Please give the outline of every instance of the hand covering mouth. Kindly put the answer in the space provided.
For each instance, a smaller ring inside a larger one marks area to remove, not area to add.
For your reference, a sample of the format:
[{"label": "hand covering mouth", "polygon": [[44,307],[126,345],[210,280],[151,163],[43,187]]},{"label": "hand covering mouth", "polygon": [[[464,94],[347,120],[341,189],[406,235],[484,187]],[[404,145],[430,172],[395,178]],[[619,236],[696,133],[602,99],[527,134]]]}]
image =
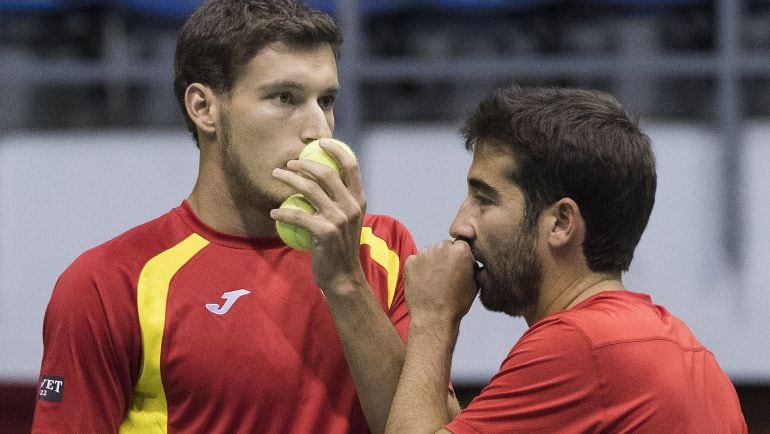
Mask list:
[{"label": "hand covering mouth", "polygon": [[[471,252],[474,258],[474,273],[484,270],[486,266],[482,261],[478,260],[478,256],[474,249],[471,247]],[[469,239],[461,236],[457,236],[454,241],[461,240],[467,243],[472,247],[472,243]]]}]

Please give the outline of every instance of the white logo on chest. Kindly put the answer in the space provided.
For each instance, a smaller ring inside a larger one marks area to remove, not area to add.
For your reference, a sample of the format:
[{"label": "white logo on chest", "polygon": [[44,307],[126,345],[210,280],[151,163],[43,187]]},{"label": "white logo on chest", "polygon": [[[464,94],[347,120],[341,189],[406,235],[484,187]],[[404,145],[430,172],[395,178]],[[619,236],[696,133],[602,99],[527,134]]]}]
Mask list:
[{"label": "white logo on chest", "polygon": [[243,289],[236,290],[223,293],[221,298],[225,300],[225,301],[221,306],[215,303],[206,304],[206,308],[211,312],[218,315],[222,315],[228,312],[237,300],[241,297],[245,295],[250,294],[250,291]]}]

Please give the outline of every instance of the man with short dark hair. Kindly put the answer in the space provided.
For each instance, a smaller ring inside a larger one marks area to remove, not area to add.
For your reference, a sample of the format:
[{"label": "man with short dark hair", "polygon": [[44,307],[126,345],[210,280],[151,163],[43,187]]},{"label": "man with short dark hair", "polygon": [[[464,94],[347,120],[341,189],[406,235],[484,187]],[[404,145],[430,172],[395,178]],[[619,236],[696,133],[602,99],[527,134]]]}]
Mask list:
[{"label": "man with short dark hair", "polygon": [[[649,140],[612,97],[598,91],[511,87],[494,91],[469,117],[464,128],[467,148],[474,153],[467,180],[468,192],[449,231],[452,238],[422,252],[405,263],[406,297],[411,319],[406,359],[388,420],[387,431],[416,433],[575,432],[723,433],[747,431],[734,387],[711,353],[696,339],[684,323],[645,295],[625,289],[620,275],[627,270],[653,207],[656,185],[655,163]],[[455,418],[440,395],[449,378],[452,354],[461,321],[478,293],[485,308],[524,318],[530,327],[511,349],[500,369],[483,391]]]},{"label": "man with short dark hair", "polygon": [[[399,222],[387,216],[365,214],[366,202],[358,162],[333,141],[321,140],[321,146],[340,165],[341,175],[320,163],[296,159],[308,143],[332,137],[335,123],[333,110],[339,87],[336,56],[342,38],[330,17],[292,0],[209,0],[191,16],[182,29],[177,45],[175,92],[200,151],[199,175],[190,196],[177,208],[81,255],[59,278],[46,311],[40,393],[35,411],[33,432],[82,432],[319,433],[382,432],[403,362],[408,317],[403,296],[402,263],[416,250],[411,236]],[[311,252],[292,250],[276,236],[276,220],[302,226],[312,233]],[[278,207],[287,197],[299,191],[317,210],[312,214]]]}]

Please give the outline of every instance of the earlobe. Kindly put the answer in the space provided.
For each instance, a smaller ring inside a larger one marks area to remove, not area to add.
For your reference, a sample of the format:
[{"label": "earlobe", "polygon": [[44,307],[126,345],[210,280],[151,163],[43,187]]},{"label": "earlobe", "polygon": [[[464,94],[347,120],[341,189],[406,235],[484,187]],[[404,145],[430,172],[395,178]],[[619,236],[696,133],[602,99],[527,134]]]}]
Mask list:
[{"label": "earlobe", "polygon": [[581,244],[583,222],[578,205],[575,201],[569,198],[562,198],[551,207],[550,211],[552,219],[552,225],[549,236],[549,241],[552,246],[557,247],[562,247],[570,244],[578,240]]},{"label": "earlobe", "polygon": [[200,132],[205,133],[212,134],[216,132],[216,125],[218,118],[218,100],[210,88],[199,83],[194,83],[187,87],[185,94],[185,107],[189,116]]}]

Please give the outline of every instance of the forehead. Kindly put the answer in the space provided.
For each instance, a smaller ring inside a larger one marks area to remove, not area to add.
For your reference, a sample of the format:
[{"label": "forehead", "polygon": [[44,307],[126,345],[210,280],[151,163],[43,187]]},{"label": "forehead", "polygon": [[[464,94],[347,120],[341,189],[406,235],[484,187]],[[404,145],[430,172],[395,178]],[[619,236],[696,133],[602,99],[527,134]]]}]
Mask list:
[{"label": "forehead", "polygon": [[479,142],[474,149],[472,163],[468,175],[468,179],[480,180],[497,188],[517,188],[516,184],[512,180],[511,176],[515,167],[515,162],[514,157],[511,151],[504,147],[490,142]]},{"label": "forehead", "polygon": [[274,42],[260,49],[247,65],[238,82],[260,83],[275,80],[295,81],[323,87],[338,87],[337,67],[335,54],[332,48],[327,42],[309,46],[290,45],[283,42]]}]

